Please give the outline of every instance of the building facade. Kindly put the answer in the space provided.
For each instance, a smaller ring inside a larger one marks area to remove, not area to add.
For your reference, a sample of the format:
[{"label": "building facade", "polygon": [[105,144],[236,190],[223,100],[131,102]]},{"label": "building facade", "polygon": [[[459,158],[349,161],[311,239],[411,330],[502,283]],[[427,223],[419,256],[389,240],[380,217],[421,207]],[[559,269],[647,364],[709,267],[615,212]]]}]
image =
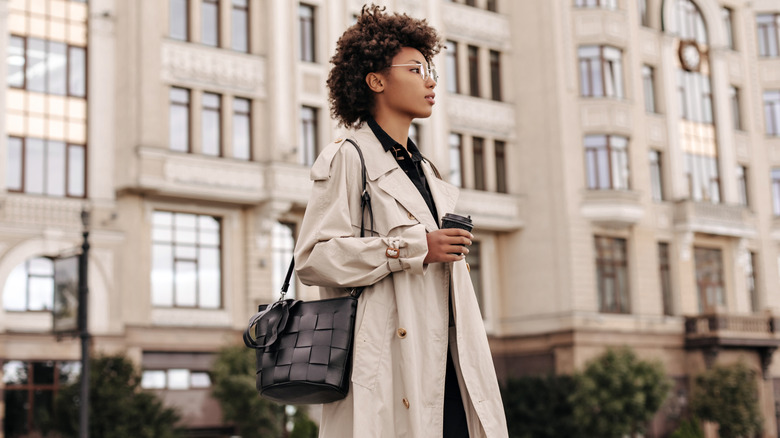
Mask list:
[{"label": "building facade", "polygon": [[[766,436],[777,436],[780,395],[780,360],[775,360],[780,310],[780,7],[776,0],[428,0],[391,0],[376,2],[427,20],[442,32],[446,48],[435,59],[441,78],[433,117],[415,122],[409,134],[449,181],[462,187],[457,213],[473,216],[475,241],[468,259],[500,378],[576,370],[610,346],[631,345],[642,358],[660,359],[677,386],[654,421],[649,436],[665,436],[686,408],[690,378],[715,363],[744,361],[757,371]],[[0,309],[0,410],[5,438],[35,436],[59,386],[78,375],[79,342],[52,334],[55,258],[75,252],[81,242],[81,210],[90,211],[89,320],[93,353],[124,352],[143,370],[143,385],[180,410],[192,435],[217,437],[230,433],[209,393],[209,372],[216,350],[240,342],[240,333],[256,305],[276,299],[310,192],[308,170],[319,150],[341,131],[329,117],[325,84],[336,40],[362,9],[360,0],[271,1],[267,0],[0,0],[0,76],[8,79],[0,95],[0,283],[3,297]],[[293,294],[301,299],[316,298],[315,290],[296,283]]]}]

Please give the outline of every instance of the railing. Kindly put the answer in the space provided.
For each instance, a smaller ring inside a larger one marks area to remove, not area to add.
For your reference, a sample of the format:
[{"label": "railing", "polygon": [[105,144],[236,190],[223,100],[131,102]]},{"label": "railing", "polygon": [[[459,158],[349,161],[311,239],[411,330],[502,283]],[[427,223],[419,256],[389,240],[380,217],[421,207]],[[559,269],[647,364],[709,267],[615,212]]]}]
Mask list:
[{"label": "railing", "polygon": [[780,328],[780,319],[773,316],[765,315],[735,315],[709,314],[686,317],[685,325],[687,337],[711,336],[716,335],[733,335],[745,337],[758,336],[763,338],[768,336],[773,337],[779,334]]}]

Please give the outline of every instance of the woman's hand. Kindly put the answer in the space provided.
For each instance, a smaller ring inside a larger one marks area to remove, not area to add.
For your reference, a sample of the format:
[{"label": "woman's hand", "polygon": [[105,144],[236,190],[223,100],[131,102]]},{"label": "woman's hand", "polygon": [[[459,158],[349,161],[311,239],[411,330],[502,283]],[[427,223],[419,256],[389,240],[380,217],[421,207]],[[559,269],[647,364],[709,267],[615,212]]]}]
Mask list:
[{"label": "woman's hand", "polygon": [[454,228],[446,228],[433,231],[426,235],[428,251],[423,263],[427,264],[441,262],[452,262],[462,260],[469,251],[467,247],[472,244],[473,235],[465,230]]}]

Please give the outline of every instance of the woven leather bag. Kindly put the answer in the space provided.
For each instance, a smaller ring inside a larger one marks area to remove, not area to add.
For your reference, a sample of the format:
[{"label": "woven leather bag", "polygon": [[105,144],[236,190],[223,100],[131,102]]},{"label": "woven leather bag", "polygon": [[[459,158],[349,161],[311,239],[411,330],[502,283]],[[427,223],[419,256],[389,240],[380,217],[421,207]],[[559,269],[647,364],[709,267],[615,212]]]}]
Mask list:
[{"label": "woven leather bag", "polygon": [[[246,347],[256,349],[256,387],[262,397],[284,404],[317,404],[328,403],[345,398],[348,392],[350,380],[355,320],[358,299],[364,288],[353,289],[348,296],[322,300],[307,301],[284,299],[295,266],[292,259],[284,282],[279,300],[269,305],[260,305],[256,314],[251,317],[243,336]],[[347,139],[357,150],[361,160],[363,191],[361,199],[361,237],[364,237],[365,227],[362,218],[368,210],[373,230],[373,216],[370,203],[370,197],[366,189],[366,170],[362,152],[354,141]]]}]

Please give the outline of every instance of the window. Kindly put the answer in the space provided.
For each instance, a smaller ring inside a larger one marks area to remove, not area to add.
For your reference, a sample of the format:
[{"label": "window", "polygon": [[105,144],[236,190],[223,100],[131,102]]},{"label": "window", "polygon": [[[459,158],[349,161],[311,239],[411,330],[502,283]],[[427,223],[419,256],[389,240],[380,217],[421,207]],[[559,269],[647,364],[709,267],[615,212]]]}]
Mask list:
[{"label": "window", "polygon": [[680,39],[689,41],[694,40],[700,44],[707,45],[706,27],[702,15],[696,5],[690,0],[677,0],[673,3],[671,26],[672,30],[677,32]]},{"label": "window", "polygon": [[21,312],[32,311],[51,311],[53,306],[54,282],[54,264],[52,258],[42,257],[28,259],[14,268],[7,280],[3,292],[3,308],[7,311],[17,311]]},{"label": "window", "polygon": [[9,87],[20,88],[35,92],[74,97],[86,97],[86,48],[70,45],[60,42],[45,40],[37,38],[15,36],[11,35],[9,42],[9,51],[7,59],[8,74],[7,79]]},{"label": "window", "polygon": [[315,62],[315,8],[309,5],[301,4],[299,5],[300,59],[302,61],[311,62]]},{"label": "window", "polygon": [[201,7],[201,43],[215,47],[219,46],[219,40],[220,28],[219,23],[220,19],[219,12],[219,0],[202,0]]},{"label": "window", "polygon": [[639,11],[640,24],[645,27],[649,27],[650,25],[649,21],[648,6],[648,0],[637,0],[638,11]]},{"label": "window", "polygon": [[664,198],[663,193],[663,184],[662,167],[661,152],[654,150],[649,150],[649,161],[651,185],[651,196],[654,201],[663,201]]},{"label": "window", "polygon": [[630,313],[629,296],[628,271],[626,239],[595,236],[596,270],[600,312],[609,313]]},{"label": "window", "polygon": [[318,132],[318,116],[317,109],[312,107],[303,106],[301,110],[301,145],[299,155],[300,163],[307,166],[311,166],[316,158],[318,151],[317,130]]},{"label": "window", "polygon": [[738,200],[739,204],[746,207],[749,205],[748,188],[747,175],[748,171],[745,166],[738,165],[736,168],[737,183],[737,187],[739,199]]},{"label": "window", "polygon": [[473,137],[473,145],[472,143],[473,153],[474,179],[474,188],[477,190],[486,190],[485,174],[484,139],[479,137]]},{"label": "window", "polygon": [[734,35],[733,28],[733,12],[730,8],[724,7],[721,10],[722,17],[724,24],[724,28],[726,32],[727,42],[728,47],[733,50],[735,49]]},{"label": "window", "polygon": [[191,152],[190,139],[190,90],[176,87],[172,87],[169,94],[170,98],[169,119],[169,145],[171,150],[182,152]]},{"label": "window", "polygon": [[478,53],[478,47],[469,45],[468,48],[469,81],[469,91],[471,96],[478,97],[480,96],[479,85],[479,76]]},{"label": "window", "polygon": [[575,0],[575,7],[582,8],[593,8],[597,7],[609,9],[617,9],[617,0]]},{"label": "window", "polygon": [[717,157],[702,155],[691,153],[685,153],[685,174],[688,181],[689,193],[693,200],[698,201],[705,201],[715,203],[720,203],[720,193],[718,167],[718,162]]},{"label": "window", "polygon": [[764,99],[764,106],[766,129],[766,134],[770,136],[780,136],[780,90],[774,90],[770,91],[765,91],[763,95]]},{"label": "window", "polygon": [[581,90],[582,96],[593,97],[606,97],[623,98],[622,57],[622,50],[608,46],[583,46],[578,49],[580,68]]},{"label": "window", "polygon": [[189,0],[169,0],[170,9],[169,10],[169,36],[173,39],[184,41],[188,41],[189,39],[188,19],[189,15],[188,6]]},{"label": "window", "polygon": [[494,12],[498,12],[497,5],[497,0],[487,0],[486,5],[486,9],[489,11]]},{"label": "window", "polygon": [[[273,225],[272,236],[272,253],[273,261],[272,286],[274,292],[281,290],[291,260],[293,256],[293,251],[295,246],[294,231],[295,226],[292,224],[277,222]],[[286,298],[296,298],[296,283],[292,278]]]},{"label": "window", "polygon": [[211,378],[208,372],[204,371],[197,371],[181,368],[175,368],[164,370],[144,370],[142,374],[141,386],[143,389],[176,390],[204,389],[211,387]]},{"label": "window", "polygon": [[497,139],[494,143],[495,162],[496,172],[496,191],[500,193],[507,193],[508,191],[506,175],[507,175],[506,168],[506,143]]},{"label": "window", "polygon": [[613,135],[591,135],[585,137],[584,143],[585,147],[585,157],[587,172],[587,188],[594,190],[603,190],[618,189],[627,190],[629,186],[629,171],[628,167],[627,138]]},{"label": "window", "polygon": [[694,255],[697,287],[699,298],[699,309],[700,313],[707,313],[716,311],[718,307],[725,306],[723,267],[721,249],[694,247]]},{"label": "window", "polygon": [[151,274],[152,296],[152,305],[156,307],[175,307],[216,309],[221,307],[221,226],[220,219],[212,216],[161,211],[155,211],[153,215],[152,230],[152,270]]},{"label": "window", "polygon": [[773,168],[771,172],[772,185],[773,207],[773,211],[775,216],[780,216],[780,168]]},{"label": "window", "polygon": [[658,244],[659,271],[664,315],[673,315],[672,304],[672,294],[670,270],[669,251],[669,247],[668,243],[662,242]]},{"label": "window", "polygon": [[9,87],[16,88],[25,88],[25,65],[26,61],[25,56],[25,39],[22,37],[11,35],[9,41],[7,60],[7,67],[8,73],[7,82]]},{"label": "window", "polygon": [[733,126],[735,130],[741,130],[742,128],[741,116],[740,105],[740,89],[734,86],[730,86],[729,90],[731,106]]},{"label": "window", "polygon": [[75,384],[80,374],[81,366],[79,362],[43,361],[26,362],[15,360],[3,362],[4,406],[4,436],[9,438],[14,437],[44,436],[44,432],[52,426],[50,422],[54,414],[54,401],[60,389],[65,385]]},{"label": "window", "polygon": [[462,135],[455,133],[449,133],[449,163],[450,167],[449,182],[458,187],[463,187],[462,170]]},{"label": "window", "polygon": [[249,19],[248,0],[232,0],[231,23],[231,45],[232,49],[241,52],[249,52]]},{"label": "window", "polygon": [[251,100],[237,97],[233,99],[233,118],[232,122],[233,148],[233,157],[242,160],[250,160],[252,156],[251,151]]},{"label": "window", "polygon": [[490,62],[491,84],[491,94],[492,100],[498,101],[502,101],[501,94],[501,88],[500,55],[499,51],[490,50]]},{"label": "window", "polygon": [[766,57],[776,57],[780,55],[780,13],[772,14],[761,14],[757,16],[757,22],[759,49],[759,56]]},{"label": "window", "polygon": [[642,70],[643,86],[644,91],[645,107],[646,112],[651,113],[656,113],[655,78],[654,68],[643,64]]},{"label": "window", "polygon": [[9,191],[19,192],[57,197],[73,197],[80,198],[85,196],[86,162],[85,146],[58,141],[35,138],[29,138],[8,137],[8,163],[6,180]]},{"label": "window", "polygon": [[469,254],[466,256],[469,267],[469,271],[475,294],[481,314],[484,320],[485,314],[484,305],[484,292],[482,284],[482,276],[481,267],[482,263],[481,250],[481,244],[477,241],[472,241],[472,244],[469,248]]},{"label": "window", "polygon": [[760,307],[758,297],[756,281],[756,257],[754,252],[748,250],[747,254],[746,273],[746,288],[751,304],[751,308],[753,312],[760,312]]},{"label": "window", "polygon": [[697,72],[689,72],[682,70],[678,70],[678,83],[681,100],[681,117],[686,120],[699,123],[712,124],[713,120],[712,111],[712,99],[710,77]]},{"label": "window", "polygon": [[459,93],[458,77],[457,44],[453,41],[447,41],[445,45],[445,57],[446,75],[445,79],[446,83],[446,91],[453,93]]},{"label": "window", "polygon": [[204,93],[202,97],[202,152],[204,155],[217,156],[222,156],[221,137],[221,96],[213,93]]}]

